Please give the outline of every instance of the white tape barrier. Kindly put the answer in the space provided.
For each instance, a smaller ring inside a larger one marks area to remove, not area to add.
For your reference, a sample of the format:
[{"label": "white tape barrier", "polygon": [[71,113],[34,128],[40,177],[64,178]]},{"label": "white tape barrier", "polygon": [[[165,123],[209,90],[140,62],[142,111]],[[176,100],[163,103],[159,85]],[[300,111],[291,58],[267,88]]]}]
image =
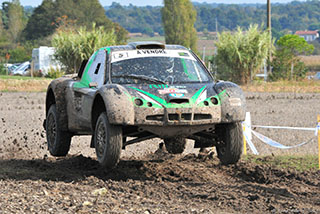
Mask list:
[{"label": "white tape barrier", "polygon": [[253,153],[253,154],[258,155],[259,155],[259,153],[253,143],[249,136],[248,137],[247,132],[243,132],[243,133],[245,137],[246,141],[248,144],[250,148]]},{"label": "white tape barrier", "polygon": [[[306,142],[301,143],[297,145],[291,146],[286,146],[279,143],[257,132],[252,130],[251,128],[252,127],[261,128],[268,128],[283,129],[300,130],[311,131],[315,131],[315,135],[317,136],[320,129],[320,124],[318,124],[316,128],[293,127],[270,126],[259,126],[251,125],[251,127],[250,127],[247,126],[246,121],[242,124],[245,126],[245,130],[248,132],[250,132],[263,142],[273,147],[275,147],[281,149],[289,149],[299,147],[304,145],[313,141],[313,138],[312,138]],[[254,146],[254,145],[247,135],[247,133],[244,133],[244,134],[249,145],[249,146],[254,154],[258,153],[258,152]]]},{"label": "white tape barrier", "polygon": [[301,143],[297,145],[291,146],[286,146],[279,143],[259,133],[252,130],[251,130],[254,135],[263,142],[273,147],[275,147],[281,149],[289,149],[299,147],[311,142],[313,139],[312,137],[309,141]]},{"label": "white tape barrier", "polygon": [[282,129],[295,130],[310,131],[314,131],[318,128],[312,128],[296,127],[292,127],[276,126],[265,126],[257,125],[253,125],[250,127],[257,128],[265,128],[278,129]]}]

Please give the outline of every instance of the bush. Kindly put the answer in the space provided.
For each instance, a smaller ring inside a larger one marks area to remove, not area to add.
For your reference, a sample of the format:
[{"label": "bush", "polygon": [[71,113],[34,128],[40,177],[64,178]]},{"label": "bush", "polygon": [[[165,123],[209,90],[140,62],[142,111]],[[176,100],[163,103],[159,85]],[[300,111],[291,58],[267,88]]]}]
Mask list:
[{"label": "bush", "polygon": [[0,64],[0,75],[4,75],[8,74],[6,73],[6,69],[4,65],[2,64]]},{"label": "bush", "polygon": [[102,27],[97,28],[95,24],[93,24],[92,30],[87,30],[84,26],[78,30],[74,30],[58,31],[53,37],[52,41],[52,45],[56,48],[55,57],[58,60],[66,67],[67,73],[76,73],[81,64],[82,60],[88,60],[91,55],[97,50],[102,47],[111,45],[115,45],[116,41],[116,36],[113,31],[108,32],[106,33],[105,29]]},{"label": "bush", "polygon": [[260,69],[264,62],[267,57],[271,47],[273,48],[273,44],[270,48],[270,42],[271,42],[269,33],[259,28],[258,25],[251,25],[247,31],[244,31],[239,27],[235,33],[224,32],[218,35],[219,39],[216,44],[217,48],[217,54],[215,58],[215,62],[217,69],[218,77],[225,80],[230,80],[237,83],[245,84],[252,80],[256,73]]},{"label": "bush", "polygon": [[46,77],[54,79],[58,78],[64,75],[64,73],[60,68],[56,68],[50,67],[46,76]]},{"label": "bush", "polygon": [[27,50],[25,47],[21,46],[18,45],[15,49],[9,50],[10,58],[10,62],[14,63],[19,62],[24,62],[30,60],[32,56],[31,55],[31,51]]}]

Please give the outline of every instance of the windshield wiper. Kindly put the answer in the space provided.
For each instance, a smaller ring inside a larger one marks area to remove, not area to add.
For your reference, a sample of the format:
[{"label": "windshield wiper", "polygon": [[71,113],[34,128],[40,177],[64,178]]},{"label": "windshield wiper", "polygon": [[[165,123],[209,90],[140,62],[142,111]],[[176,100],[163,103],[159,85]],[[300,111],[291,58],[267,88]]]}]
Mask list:
[{"label": "windshield wiper", "polygon": [[129,75],[114,75],[111,77],[123,77],[128,78],[139,79],[153,82],[156,83],[165,84],[167,83],[156,78],[151,77],[143,75],[139,75],[131,74]]}]

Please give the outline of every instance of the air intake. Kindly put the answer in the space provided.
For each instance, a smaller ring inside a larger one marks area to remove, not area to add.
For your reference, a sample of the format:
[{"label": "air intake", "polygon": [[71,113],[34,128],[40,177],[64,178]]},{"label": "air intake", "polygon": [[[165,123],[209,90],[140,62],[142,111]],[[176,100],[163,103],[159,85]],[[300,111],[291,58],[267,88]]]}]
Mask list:
[{"label": "air intake", "polygon": [[189,99],[170,99],[169,103],[180,104],[189,103]]},{"label": "air intake", "polygon": [[165,45],[161,43],[157,42],[133,42],[128,44],[128,45],[132,46],[137,49],[165,49]]}]

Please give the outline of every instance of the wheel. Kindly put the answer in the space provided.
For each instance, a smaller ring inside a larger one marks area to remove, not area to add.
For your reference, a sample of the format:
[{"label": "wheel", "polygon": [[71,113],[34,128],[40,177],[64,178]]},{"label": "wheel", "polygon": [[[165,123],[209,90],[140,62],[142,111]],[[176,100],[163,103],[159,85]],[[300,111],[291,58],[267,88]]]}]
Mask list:
[{"label": "wheel", "polygon": [[46,134],[47,138],[48,148],[49,151],[52,156],[66,156],[70,150],[70,146],[72,135],[69,133],[61,130],[58,118],[59,118],[59,114],[56,109],[56,105],[54,104],[50,106],[47,116],[45,126],[46,130]]},{"label": "wheel", "polygon": [[111,169],[115,167],[119,161],[122,147],[122,130],[120,126],[116,126],[109,124],[108,117],[107,119],[107,114],[104,112],[100,114],[96,123],[94,135],[94,141],[97,158],[102,167],[109,169]]},{"label": "wheel", "polygon": [[174,137],[176,138],[168,138],[164,139],[164,141],[167,151],[172,154],[180,154],[184,151],[186,143],[186,138],[178,137]]},{"label": "wheel", "polygon": [[234,123],[226,124],[220,127],[219,128],[220,133],[220,137],[223,142],[223,144],[216,147],[218,157],[221,163],[225,165],[234,164],[238,162],[241,156],[243,147],[243,136],[242,127],[240,122],[236,122]]}]

